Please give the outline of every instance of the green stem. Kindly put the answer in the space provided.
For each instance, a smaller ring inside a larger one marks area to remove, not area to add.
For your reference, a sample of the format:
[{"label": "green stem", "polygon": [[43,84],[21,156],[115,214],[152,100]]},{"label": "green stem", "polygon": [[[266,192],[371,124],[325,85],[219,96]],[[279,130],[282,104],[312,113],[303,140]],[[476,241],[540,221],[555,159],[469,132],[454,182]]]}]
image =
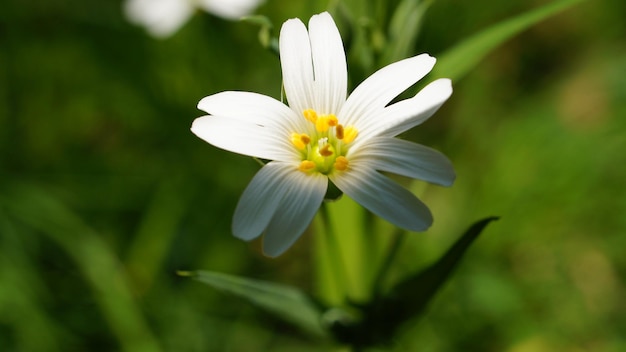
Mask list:
[{"label": "green stem", "polygon": [[373,283],[372,289],[373,295],[373,299],[376,300],[379,298],[382,293],[383,280],[384,280],[402,244],[405,237],[404,230],[397,229],[393,232],[391,243],[389,248],[388,253],[383,262]]},{"label": "green stem", "polygon": [[320,212],[323,224],[324,224],[326,236],[326,243],[332,267],[336,270],[333,271],[335,280],[339,289],[343,292],[344,298],[348,296],[348,278],[349,276],[347,272],[346,264],[343,257],[333,228],[330,222],[330,218],[327,203],[323,203]]},{"label": "green stem", "polygon": [[375,234],[375,224],[374,217],[372,213],[362,208],[358,208],[362,215],[362,224],[364,239],[365,253],[362,264],[363,270],[366,270],[368,274],[375,272],[376,268],[375,261],[371,258],[378,258],[380,243],[380,237]]}]

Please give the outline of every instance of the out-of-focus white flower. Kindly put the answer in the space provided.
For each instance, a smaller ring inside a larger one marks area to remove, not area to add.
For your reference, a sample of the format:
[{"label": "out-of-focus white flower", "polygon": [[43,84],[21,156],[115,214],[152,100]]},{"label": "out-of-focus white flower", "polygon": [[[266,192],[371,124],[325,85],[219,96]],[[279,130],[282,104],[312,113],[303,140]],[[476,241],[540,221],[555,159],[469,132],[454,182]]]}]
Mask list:
[{"label": "out-of-focus white flower", "polygon": [[251,13],[263,0],[127,0],[124,4],[124,10],[127,17],[131,22],[145,27],[150,34],[156,37],[163,38],[171,35],[186,23],[193,14],[196,9],[202,10],[227,19],[237,19]]},{"label": "out-of-focus white flower", "polygon": [[427,147],[394,137],[428,119],[452,94],[450,79],[439,79],[429,84],[412,98],[389,104],[392,100],[427,74],[435,64],[435,58],[423,54],[391,64],[379,70],[359,85],[347,99],[347,71],[345,53],[339,32],[331,16],[327,12],[311,17],[308,30],[299,19],[287,20],[281,28],[279,44],[284,86],[289,106],[267,96],[249,92],[226,91],[203,98],[197,106],[209,115],[195,119],[191,131],[212,145],[232,152],[269,160],[254,177],[240,199],[233,218],[233,234],[240,239],[250,240],[265,232],[263,247],[267,255],[276,256],[284,252],[305,231],[324,199],[329,179],[343,192],[372,212],[402,228],[421,232],[431,225],[432,217],[428,208],[410,192],[379,172],[385,171],[442,185],[452,185],[455,175],[451,163],[443,154]]}]

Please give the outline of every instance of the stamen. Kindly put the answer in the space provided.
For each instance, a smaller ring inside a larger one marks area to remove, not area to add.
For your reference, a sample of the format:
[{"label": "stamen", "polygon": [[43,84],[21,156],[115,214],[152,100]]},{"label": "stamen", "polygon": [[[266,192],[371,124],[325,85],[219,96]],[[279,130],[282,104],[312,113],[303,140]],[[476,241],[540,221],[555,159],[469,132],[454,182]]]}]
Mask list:
[{"label": "stamen", "polygon": [[338,121],[337,117],[333,114],[329,114],[331,115],[324,115],[318,116],[318,117],[315,123],[316,129],[319,132],[324,132],[328,131],[329,127],[337,126],[338,125]]},{"label": "stamen", "polygon": [[339,171],[345,171],[348,167],[348,160],[346,157],[342,156],[338,156],[335,161],[334,166],[335,169]]},{"label": "stamen", "polygon": [[345,127],[343,132],[344,136],[343,141],[346,143],[351,143],[357,137],[358,133],[357,129],[353,126],[347,126],[349,127]]},{"label": "stamen", "polygon": [[338,125],[338,121],[337,117],[333,114],[329,114],[328,116],[327,114],[328,121],[329,122],[327,122],[329,126],[336,126]]},{"label": "stamen", "polygon": [[318,119],[318,117],[316,111],[312,109],[307,109],[303,111],[303,113],[304,117],[309,121],[315,124]]},{"label": "stamen", "polygon": [[324,132],[328,131],[329,127],[329,120],[328,115],[320,115],[322,116],[318,116],[317,120],[315,123],[316,130],[319,132]]},{"label": "stamen", "polygon": [[357,129],[353,126],[346,126],[339,124],[338,118],[334,114],[320,115],[313,109],[307,109],[302,112],[304,118],[315,125],[315,132],[309,130],[313,135],[314,141],[309,134],[303,133],[292,133],[290,136],[290,141],[301,153],[302,160],[298,166],[298,170],[302,172],[309,173],[313,172],[327,175],[335,170],[339,172],[349,170],[349,160],[344,156],[348,150],[348,144],[354,141],[358,134]]},{"label": "stamen", "polygon": [[325,144],[324,146],[319,149],[320,156],[321,155],[325,157],[328,157],[332,155],[334,151],[330,150],[330,146],[329,144]]},{"label": "stamen", "polygon": [[[291,136],[291,141],[294,146],[299,150],[304,150],[304,149],[310,140],[310,138],[305,134],[292,133]],[[308,137],[308,141],[306,143],[305,141]]]},{"label": "stamen", "polygon": [[344,129],[343,125],[339,124],[338,124],[335,129],[335,132],[337,139],[341,140],[344,139]]},{"label": "stamen", "polygon": [[316,165],[313,161],[307,160],[305,160],[301,162],[298,168],[300,171],[304,172],[308,172],[312,170],[316,167]]}]

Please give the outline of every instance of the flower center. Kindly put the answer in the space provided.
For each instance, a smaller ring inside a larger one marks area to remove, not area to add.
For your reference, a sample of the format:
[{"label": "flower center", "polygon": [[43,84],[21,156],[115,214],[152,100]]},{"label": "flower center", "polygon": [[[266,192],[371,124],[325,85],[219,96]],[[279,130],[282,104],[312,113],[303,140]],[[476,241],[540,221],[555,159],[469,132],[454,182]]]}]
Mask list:
[{"label": "flower center", "polygon": [[301,171],[307,173],[314,172],[318,172],[326,175],[334,171],[346,171],[349,167],[349,162],[346,156],[350,145],[358,135],[358,131],[352,126],[345,127],[339,123],[338,119],[334,114],[324,115],[318,115],[317,112],[311,109],[306,109],[303,113],[304,118],[312,124],[308,133],[292,133],[290,137],[291,142],[300,153],[302,160],[298,168]]}]

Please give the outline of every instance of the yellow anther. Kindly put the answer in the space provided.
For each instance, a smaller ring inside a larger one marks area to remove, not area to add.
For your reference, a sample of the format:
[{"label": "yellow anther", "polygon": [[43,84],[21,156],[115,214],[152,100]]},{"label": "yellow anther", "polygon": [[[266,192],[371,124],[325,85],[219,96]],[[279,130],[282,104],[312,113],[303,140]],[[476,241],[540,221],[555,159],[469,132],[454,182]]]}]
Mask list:
[{"label": "yellow anther", "polygon": [[327,114],[328,121],[329,122],[327,122],[329,126],[336,126],[338,125],[338,121],[337,117],[333,114],[329,114],[328,116]]},{"label": "yellow anther", "polygon": [[304,150],[304,147],[305,149],[307,143],[304,142],[302,136],[303,138],[303,135],[296,133],[292,133],[291,136],[291,141],[294,146],[299,150]]},{"label": "yellow anther", "polygon": [[319,132],[324,132],[328,131],[329,127],[332,126],[336,126],[338,122],[336,117],[333,115],[320,115],[322,116],[318,116],[316,123],[315,121],[316,130]]},{"label": "yellow anther", "polygon": [[319,154],[325,157],[328,157],[332,155],[334,151],[330,150],[330,146],[329,144],[325,144],[324,146],[319,149]]},{"label": "yellow anther", "polygon": [[334,164],[334,168],[339,171],[345,171],[348,167],[348,160],[347,158],[343,156],[338,156],[340,157],[337,157]]},{"label": "yellow anther", "polygon": [[348,144],[354,141],[358,134],[357,129],[353,126],[345,126],[340,124],[336,115],[332,114],[323,115],[318,113],[312,109],[305,109],[302,113],[306,119],[315,125],[315,130],[314,132],[307,128],[308,132],[313,133],[314,141],[310,135],[303,133],[291,133],[290,138],[292,143],[300,152],[302,160],[298,166],[299,171],[307,173],[318,173],[327,175],[335,170],[339,172],[349,170],[349,164],[348,159],[344,156],[349,148]]},{"label": "yellow anther", "polygon": [[316,123],[318,119],[318,116],[315,110],[311,109],[307,109],[303,111],[303,113],[304,117],[309,121],[313,123]]},{"label": "yellow anther", "polygon": [[336,138],[340,140],[344,139],[344,129],[343,125],[339,124],[338,124],[335,129]]},{"label": "yellow anther", "polygon": [[305,160],[301,162],[298,168],[300,171],[304,172],[308,172],[312,170],[316,167],[316,165],[313,161],[307,160]]},{"label": "yellow anther", "polygon": [[327,116],[323,115],[318,117],[315,123],[316,130],[319,132],[325,132],[327,131],[329,127],[327,121]]},{"label": "yellow anther", "polygon": [[346,143],[351,143],[357,137],[358,133],[357,129],[352,126],[348,126],[343,129],[343,141]]}]

